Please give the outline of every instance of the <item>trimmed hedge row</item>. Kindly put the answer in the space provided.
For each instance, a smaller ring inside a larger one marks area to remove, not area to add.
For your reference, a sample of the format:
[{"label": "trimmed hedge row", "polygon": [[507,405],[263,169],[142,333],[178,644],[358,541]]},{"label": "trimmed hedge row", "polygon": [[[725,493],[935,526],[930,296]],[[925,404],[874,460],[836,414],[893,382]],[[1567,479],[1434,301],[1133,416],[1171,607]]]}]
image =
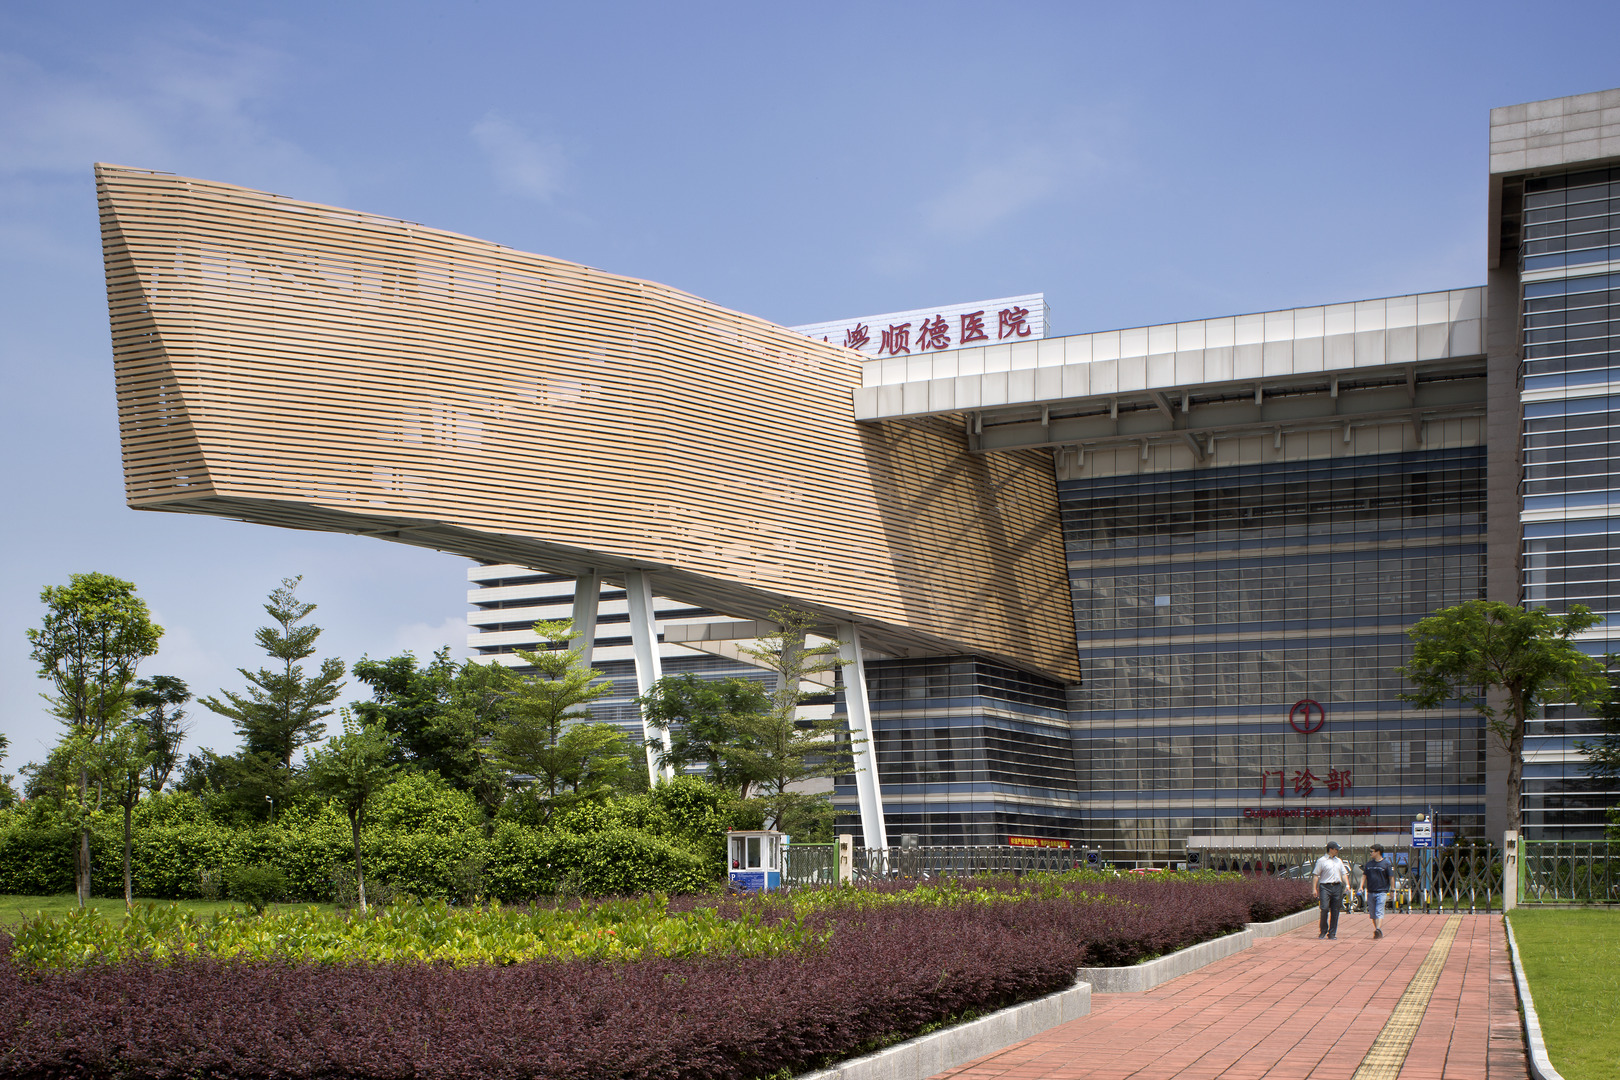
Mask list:
[{"label": "trimmed hedge row", "polygon": [[[1002,1007],[1071,986],[1079,966],[1120,963],[1215,936],[1249,921],[1256,895],[1239,882],[1126,882],[1109,885],[1110,903],[1063,898],[949,906],[908,903],[827,910],[836,927],[830,945],[795,956],[753,959],[646,960],[624,964],[546,962],[453,969],[440,965],[122,964],[24,975],[8,962],[0,963],[0,1074],[36,1080],[159,1080],[224,1077],[271,1080],[396,1080],[476,1075],[501,1080],[535,1077],[751,1080],[783,1070],[799,1072],[964,1013]],[[1309,888],[1291,881],[1296,909]],[[0,935],[0,953],[9,954],[10,940]]]},{"label": "trimmed hedge row", "polygon": [[[367,877],[420,896],[458,898],[470,892],[512,901],[556,893],[560,887],[588,895],[698,891],[713,884],[721,863],[651,834],[621,828],[592,833],[546,832],[502,822],[489,839],[474,831],[447,835],[369,831],[362,838]],[[219,881],[241,867],[265,865],[280,869],[289,879],[289,901],[324,901],[331,897],[333,869],[354,867],[352,839],[343,833],[265,827],[248,831],[205,825],[144,829],[133,838],[132,878],[135,895],[155,899],[196,899],[202,895],[200,870],[212,872]],[[68,830],[13,829],[0,836],[0,894],[54,895],[73,891],[73,833]],[[105,828],[92,832],[92,882],[96,896],[122,896],[122,837]]]},{"label": "trimmed hedge row", "polygon": [[[520,901],[565,890],[588,895],[696,891],[712,885],[722,873],[722,838],[733,808],[712,786],[688,779],[605,806],[582,806],[543,830],[504,820],[487,837],[477,807],[465,796],[420,777],[407,777],[386,790],[361,844],[368,878],[420,896],[456,898],[478,895]],[[132,879],[135,895],[153,899],[195,899],[203,896],[202,871],[221,881],[243,866],[270,865],[288,876],[288,900],[303,902],[331,899],[333,870],[354,870],[350,824],[337,810],[317,805],[304,814],[288,814],[277,824],[237,829],[210,819],[194,796],[167,795],[138,807],[133,831]],[[0,820],[0,894],[54,895],[73,891],[74,832],[20,812]],[[122,896],[122,820],[118,814],[99,814],[92,829],[92,889],[99,896]]]}]

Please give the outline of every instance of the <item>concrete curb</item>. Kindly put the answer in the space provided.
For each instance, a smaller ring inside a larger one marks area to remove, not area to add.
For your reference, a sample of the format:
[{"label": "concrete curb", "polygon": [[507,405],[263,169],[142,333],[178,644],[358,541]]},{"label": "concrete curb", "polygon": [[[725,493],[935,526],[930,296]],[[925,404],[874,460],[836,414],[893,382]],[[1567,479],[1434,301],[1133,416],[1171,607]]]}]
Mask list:
[{"label": "concrete curb", "polygon": [[1131,993],[1148,991],[1166,982],[1248,948],[1258,940],[1273,937],[1310,924],[1318,918],[1318,910],[1313,908],[1266,923],[1250,923],[1245,930],[1183,949],[1140,964],[1124,967],[1096,967],[1080,969],[1078,977],[1092,984],[1094,991],[1101,993]]},{"label": "concrete curb", "polygon": [[1504,917],[1516,987],[1522,1010],[1523,1024],[1530,1070],[1535,1080],[1564,1080],[1550,1062],[1527,980],[1521,962],[1510,920]]},{"label": "concrete curb", "polygon": [[1066,990],[995,1012],[979,1019],[924,1035],[886,1048],[874,1054],[840,1063],[832,1068],[801,1075],[797,1080],[920,1080],[994,1052],[1090,1013],[1091,986],[1082,982]]}]

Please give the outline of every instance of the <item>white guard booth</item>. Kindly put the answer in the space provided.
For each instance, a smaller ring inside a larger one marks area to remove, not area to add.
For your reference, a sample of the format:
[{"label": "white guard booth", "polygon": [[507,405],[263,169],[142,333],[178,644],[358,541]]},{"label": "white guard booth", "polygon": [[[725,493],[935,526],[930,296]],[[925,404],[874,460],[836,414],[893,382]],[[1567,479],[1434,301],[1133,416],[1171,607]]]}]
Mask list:
[{"label": "white guard booth", "polygon": [[781,885],[784,853],[790,839],[788,835],[776,830],[738,830],[728,832],[727,850],[729,863],[728,878],[731,885],[738,890],[762,892],[778,890]]}]

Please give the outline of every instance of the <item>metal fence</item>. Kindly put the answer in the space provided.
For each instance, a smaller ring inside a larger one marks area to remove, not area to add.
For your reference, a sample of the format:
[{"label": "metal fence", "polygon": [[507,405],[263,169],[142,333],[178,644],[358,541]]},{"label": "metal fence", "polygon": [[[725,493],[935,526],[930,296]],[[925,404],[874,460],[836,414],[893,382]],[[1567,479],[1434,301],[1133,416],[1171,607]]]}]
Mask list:
[{"label": "metal fence", "polygon": [[1525,841],[1521,844],[1521,865],[1518,902],[1522,905],[1547,904],[1605,904],[1620,903],[1620,844],[1597,842],[1563,842]]},{"label": "metal fence", "polygon": [[[1084,867],[1084,852],[1076,849],[1038,848],[1004,845],[942,846],[853,847],[851,873],[854,882],[897,880],[928,880],[941,877],[1004,873],[1056,872]],[[784,854],[783,882],[789,885],[829,884],[838,881],[837,844],[790,844]]]},{"label": "metal fence", "polygon": [[925,880],[930,878],[981,874],[1019,874],[1037,872],[1057,872],[1084,867],[1084,853],[1078,850],[998,845],[968,846],[940,846],[872,848],[855,848],[853,874],[856,881],[895,879]]},{"label": "metal fence", "polygon": [[783,867],[782,880],[784,885],[797,886],[831,884],[837,882],[837,844],[804,844],[790,843],[783,852]]},{"label": "metal fence", "polygon": [[[1396,867],[1387,909],[1393,912],[1469,912],[1501,910],[1503,857],[1496,846],[1481,842],[1430,849],[1391,846],[1386,852]],[[853,848],[852,877],[855,881],[916,880],[987,873],[1057,872],[1086,866],[1084,850],[985,845]],[[1522,841],[1518,904],[1620,904],[1620,843]],[[1302,879],[1308,879],[1321,850],[1314,847],[1189,849],[1188,868]],[[838,880],[838,852],[836,844],[792,844],[785,851],[783,881],[789,885],[833,884]],[[1340,852],[1352,869],[1352,890],[1361,889],[1360,866],[1371,857],[1367,849],[1352,847]]]},{"label": "metal fence", "polygon": [[[1395,867],[1386,909],[1398,912],[1447,912],[1500,910],[1502,901],[1502,854],[1495,846],[1484,842],[1436,848],[1389,847],[1385,852]],[[1323,853],[1319,847],[1289,848],[1208,848],[1188,850],[1188,866],[1193,868],[1302,879],[1309,879],[1315,862]],[[1362,884],[1360,867],[1371,857],[1367,848],[1347,847],[1340,855],[1352,868],[1352,891],[1358,894]],[[1351,903],[1359,903],[1359,895],[1351,896]]]}]

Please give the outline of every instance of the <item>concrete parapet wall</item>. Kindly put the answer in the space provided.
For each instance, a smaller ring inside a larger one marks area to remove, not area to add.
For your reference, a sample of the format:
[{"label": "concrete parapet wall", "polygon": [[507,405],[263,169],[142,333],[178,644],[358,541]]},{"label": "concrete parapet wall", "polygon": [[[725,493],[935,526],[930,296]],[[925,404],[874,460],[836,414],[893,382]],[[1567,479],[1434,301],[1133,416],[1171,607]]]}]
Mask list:
[{"label": "concrete parapet wall", "polygon": [[1130,993],[1150,990],[1168,981],[1248,948],[1256,939],[1253,931],[1246,930],[1192,946],[1143,963],[1127,967],[1098,967],[1080,968],[1077,977],[1092,984],[1095,991],[1106,993]]},{"label": "concrete parapet wall", "polygon": [[1248,923],[1246,929],[1254,933],[1256,940],[1272,937],[1311,925],[1319,920],[1319,908],[1314,907],[1266,923]]},{"label": "concrete parapet wall", "polygon": [[976,1059],[1088,1014],[1093,988],[1100,992],[1141,992],[1248,948],[1256,941],[1309,925],[1318,917],[1314,908],[1270,922],[1248,924],[1245,930],[1130,967],[1080,969],[1076,986],[1039,999],[1004,1009],[983,1018],[925,1035],[828,1069],[802,1075],[798,1080],[919,1080]]},{"label": "concrete parapet wall", "polygon": [[1077,977],[1092,984],[1095,992],[1118,993],[1142,992],[1250,947],[1255,941],[1279,935],[1310,924],[1318,918],[1317,909],[1313,908],[1271,922],[1247,924],[1246,930],[1182,949],[1147,962],[1127,967],[1097,967],[1080,969]]},{"label": "concrete parapet wall", "polygon": [[846,1061],[830,1069],[804,1074],[799,1080],[920,1080],[991,1053],[1090,1013],[1091,986],[1082,982],[1068,989],[1035,1000],[1001,1010],[977,1020],[947,1028],[903,1042],[867,1056]]}]

